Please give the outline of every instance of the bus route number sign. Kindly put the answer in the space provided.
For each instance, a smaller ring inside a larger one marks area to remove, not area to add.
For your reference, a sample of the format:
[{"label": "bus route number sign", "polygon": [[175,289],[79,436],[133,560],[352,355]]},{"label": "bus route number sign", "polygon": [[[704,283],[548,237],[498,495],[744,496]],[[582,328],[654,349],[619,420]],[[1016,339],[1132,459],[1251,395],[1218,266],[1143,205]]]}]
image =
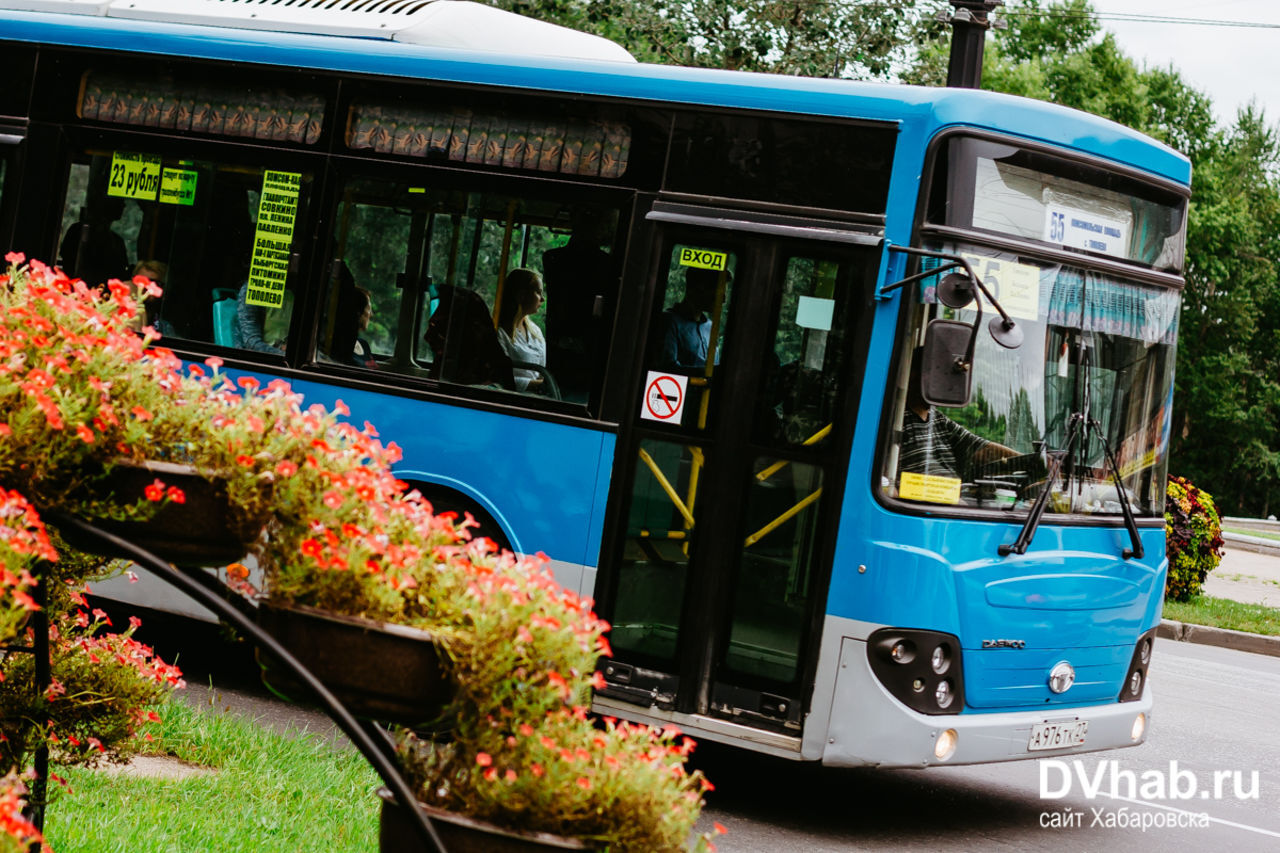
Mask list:
[{"label": "bus route number sign", "polygon": [[640,413],[642,419],[679,425],[681,423],[686,395],[688,377],[649,370],[646,381],[643,404]]},{"label": "bus route number sign", "polygon": [[681,246],[678,258],[680,266],[721,271],[727,270],[728,253]]}]

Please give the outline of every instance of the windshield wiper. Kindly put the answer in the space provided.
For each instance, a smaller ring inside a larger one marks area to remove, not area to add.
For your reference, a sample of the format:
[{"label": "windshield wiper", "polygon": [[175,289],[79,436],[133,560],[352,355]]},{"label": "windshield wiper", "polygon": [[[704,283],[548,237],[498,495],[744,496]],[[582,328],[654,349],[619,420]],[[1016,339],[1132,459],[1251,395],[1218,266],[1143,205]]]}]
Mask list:
[{"label": "windshield wiper", "polygon": [[1069,416],[1066,446],[1060,451],[1046,451],[1049,461],[1044,487],[1031,508],[1022,529],[1014,543],[998,545],[998,554],[1003,557],[1012,553],[1025,554],[1034,536],[1046,507],[1051,490],[1060,475],[1065,460],[1070,456],[1085,417],[1077,412]]},{"label": "windshield wiper", "polygon": [[1096,419],[1089,419],[1088,424],[1089,429],[1097,434],[1102,443],[1105,454],[1112,471],[1113,481],[1116,487],[1125,524],[1131,539],[1132,548],[1122,550],[1123,559],[1137,558],[1141,559],[1144,555],[1144,550],[1137,525],[1131,509],[1128,496],[1122,481],[1119,468],[1105,433]]},{"label": "windshield wiper", "polygon": [[1136,521],[1133,515],[1116,460],[1104,431],[1096,419],[1088,418],[1082,413],[1071,413],[1068,424],[1068,437],[1065,447],[1061,450],[1047,452],[1049,463],[1044,487],[1028,514],[1026,521],[1015,543],[998,545],[998,554],[1003,557],[1012,553],[1025,554],[1034,536],[1046,507],[1052,487],[1059,477],[1065,460],[1069,458],[1077,439],[1081,433],[1095,432],[1102,443],[1117,491],[1126,528],[1130,536],[1132,547],[1122,550],[1122,559],[1143,558],[1144,551]]}]

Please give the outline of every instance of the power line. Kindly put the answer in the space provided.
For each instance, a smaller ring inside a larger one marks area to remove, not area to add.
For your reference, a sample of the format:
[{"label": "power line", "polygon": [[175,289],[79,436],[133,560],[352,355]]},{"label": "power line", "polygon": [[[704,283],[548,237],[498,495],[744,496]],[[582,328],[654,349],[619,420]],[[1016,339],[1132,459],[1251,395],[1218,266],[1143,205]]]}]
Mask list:
[{"label": "power line", "polygon": [[1006,17],[1019,17],[1023,16],[1049,18],[1062,20],[1095,21],[1099,22],[1108,21],[1131,23],[1146,23],[1233,28],[1280,29],[1280,23],[1249,22],[1207,18],[1193,18],[1144,13],[1098,12],[1082,13],[1054,10],[1024,10],[1014,7],[1003,10],[1000,14]]}]

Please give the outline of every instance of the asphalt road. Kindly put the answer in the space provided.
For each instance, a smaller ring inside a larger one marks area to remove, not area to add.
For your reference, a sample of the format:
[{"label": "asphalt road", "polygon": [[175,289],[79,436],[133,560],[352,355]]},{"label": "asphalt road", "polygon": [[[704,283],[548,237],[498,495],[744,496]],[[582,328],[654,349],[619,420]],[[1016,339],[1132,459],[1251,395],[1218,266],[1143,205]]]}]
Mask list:
[{"label": "asphalt road", "polygon": [[[1150,736],[1140,748],[1077,757],[1078,765],[1044,760],[915,771],[833,770],[784,762],[703,744],[694,757],[717,786],[704,813],[704,824],[719,820],[730,832],[717,841],[719,852],[907,850],[1012,851],[1280,851],[1280,659],[1217,648],[1162,641],[1158,646],[1150,682],[1157,695]],[[1192,776],[1198,788],[1190,799],[1174,799],[1169,784],[1186,793]],[[1099,772],[1100,791],[1090,797],[1081,776],[1091,784]],[[1215,771],[1224,774],[1222,798],[1214,796]],[[1130,799],[1125,771],[1133,771],[1137,789]],[[1155,797],[1158,779],[1166,783],[1163,800]],[[1046,794],[1065,794],[1059,798],[1041,797],[1042,772]],[[1243,799],[1234,790],[1238,772]],[[1112,769],[1119,780],[1113,792]]]},{"label": "asphalt road", "polygon": [[[1149,851],[1153,853],[1259,851],[1280,850],[1280,658],[1162,640],[1157,646],[1151,679],[1157,702],[1147,743],[1132,749],[1076,757],[1077,764],[1048,760],[924,770],[836,770],[775,759],[703,742],[693,757],[715,785],[699,828],[709,829],[717,820],[730,830],[715,842],[720,853],[887,851]],[[206,709],[242,714],[280,730],[301,728],[342,739],[325,716],[249,693],[191,685],[183,698]],[[1174,799],[1169,784],[1184,792],[1192,776],[1198,788],[1191,798]],[[1221,799],[1213,791],[1215,772],[1224,773]],[[1164,799],[1142,787],[1166,782]],[[1130,798],[1124,772],[1133,772],[1137,789]],[[1100,790],[1092,796],[1085,788],[1097,777]],[[1237,774],[1244,797],[1236,797]],[[1119,775],[1113,792],[1112,769]]]}]

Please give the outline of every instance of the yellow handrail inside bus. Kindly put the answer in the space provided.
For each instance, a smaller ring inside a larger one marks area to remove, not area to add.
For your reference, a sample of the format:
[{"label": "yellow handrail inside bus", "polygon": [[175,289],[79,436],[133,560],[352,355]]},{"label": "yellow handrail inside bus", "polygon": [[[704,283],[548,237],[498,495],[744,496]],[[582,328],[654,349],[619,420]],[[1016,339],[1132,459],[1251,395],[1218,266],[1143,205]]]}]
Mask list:
[{"label": "yellow handrail inside bus", "polygon": [[816,501],[822,495],[822,488],[820,487],[756,532],[745,538],[744,547],[749,547],[753,545]]},{"label": "yellow handrail inside bus", "polygon": [[[790,462],[786,460],[781,460],[764,469],[755,475],[758,481],[763,482],[779,471],[786,467]],[[804,441],[801,446],[810,446],[824,439],[832,430],[833,424],[829,423]]]},{"label": "yellow handrail inside bus", "polygon": [[649,469],[663,490],[676,508],[684,518],[686,523],[686,529],[691,529],[694,525],[694,518],[691,511],[680,498],[673,487],[648,453],[641,447],[638,452],[641,459]]}]

